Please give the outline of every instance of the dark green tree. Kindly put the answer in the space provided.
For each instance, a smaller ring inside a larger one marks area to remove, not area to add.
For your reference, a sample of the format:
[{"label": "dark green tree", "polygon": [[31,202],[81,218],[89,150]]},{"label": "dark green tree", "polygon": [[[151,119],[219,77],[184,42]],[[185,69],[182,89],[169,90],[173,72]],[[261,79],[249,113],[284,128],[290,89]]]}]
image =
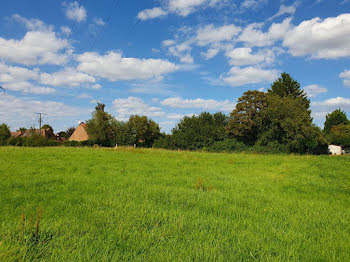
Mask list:
[{"label": "dark green tree", "polygon": [[267,107],[261,110],[259,117],[259,137],[258,144],[266,146],[270,143],[276,143],[281,145],[285,145],[290,152],[304,153],[309,152],[311,153],[317,147],[320,134],[320,130],[312,123],[311,112],[304,107],[299,105],[303,102],[303,97],[293,98],[288,96],[282,97],[270,94],[267,100]]},{"label": "dark green tree", "polygon": [[0,144],[1,146],[6,145],[8,141],[11,137],[11,133],[9,127],[4,123],[0,125]]},{"label": "dark green tree", "polygon": [[207,112],[202,112],[199,116],[185,117],[182,119],[172,131],[172,135],[174,147],[181,149],[190,150],[195,150],[210,146],[212,144],[217,141],[223,141],[227,137],[226,132],[226,126],[228,122],[228,117],[222,113],[211,114]]},{"label": "dark green tree", "polygon": [[247,91],[238,100],[236,107],[230,115],[230,119],[228,124],[226,128],[229,135],[229,137],[233,137],[247,144],[254,144],[258,138],[258,123],[257,119],[261,110],[266,107],[266,103],[267,97],[266,93],[257,91]]},{"label": "dark green tree", "polygon": [[70,138],[71,135],[75,132],[76,128],[74,127],[70,127],[66,129],[65,134],[66,132],[66,137],[64,138]]},{"label": "dark green tree", "polygon": [[95,143],[105,146],[112,146],[114,142],[115,138],[115,132],[114,128],[115,118],[111,115],[104,111],[105,105],[99,103],[95,108],[95,110],[92,115],[92,119],[91,119],[86,122],[87,126],[87,131],[89,136],[89,140],[91,140]]},{"label": "dark green tree", "polygon": [[332,144],[340,145],[346,147],[350,147],[350,124],[347,124],[343,123],[339,125],[337,125],[332,127],[329,136],[328,134],[329,140],[329,142]]},{"label": "dark green tree", "polygon": [[349,123],[349,121],[345,113],[345,112],[340,109],[336,109],[331,113],[326,116],[326,120],[324,124],[324,132],[327,134],[329,134],[332,128],[333,127],[338,125],[343,124]]},{"label": "dark green tree", "polygon": [[27,131],[27,128],[23,127],[20,128],[15,131],[20,132],[22,132],[23,133]]},{"label": "dark green tree", "polygon": [[134,143],[147,147],[151,147],[154,141],[160,137],[160,129],[158,124],[153,121],[154,120],[149,119],[145,116],[133,115],[135,116],[130,116],[128,123],[129,127],[130,128],[136,132],[136,142]]},{"label": "dark green tree", "polygon": [[306,93],[302,88],[301,90],[300,84],[295,80],[288,74],[286,73],[282,73],[280,78],[279,78],[272,84],[270,90],[269,88],[268,93],[277,95],[281,97],[288,97],[296,99],[297,98],[301,98],[298,100],[300,104],[305,106],[308,110],[310,107],[310,101],[307,97]]},{"label": "dark green tree", "polygon": [[54,132],[53,128],[49,125],[48,124],[44,124],[41,128],[43,129],[47,129],[51,130],[52,134]]}]

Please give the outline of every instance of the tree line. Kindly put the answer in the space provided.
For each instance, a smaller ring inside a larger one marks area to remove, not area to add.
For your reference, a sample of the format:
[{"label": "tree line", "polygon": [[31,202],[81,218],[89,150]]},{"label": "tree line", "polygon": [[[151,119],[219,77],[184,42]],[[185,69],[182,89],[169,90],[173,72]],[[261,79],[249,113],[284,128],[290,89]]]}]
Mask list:
[{"label": "tree line", "polygon": [[[129,146],[150,147],[179,150],[237,151],[272,152],[322,154],[327,152],[329,143],[350,147],[350,123],[343,111],[338,109],[327,115],[323,131],[315,125],[311,116],[310,101],[298,82],[287,73],[283,73],[271,86],[267,92],[255,91],[246,91],[238,100],[236,106],[229,116],[220,112],[211,114],[207,112],[182,118],[173,129],[170,134],[161,133],[157,123],[145,116],[133,115],[126,121],[119,121],[105,110],[105,104],[97,104],[91,118],[86,122],[89,141],[82,143],[84,145],[116,146],[114,145]],[[10,140],[10,131],[4,123],[0,128],[0,145],[8,144]],[[60,132],[61,137],[68,137],[74,132],[74,128],[70,128],[64,132]],[[78,145],[67,141],[66,145]]]}]

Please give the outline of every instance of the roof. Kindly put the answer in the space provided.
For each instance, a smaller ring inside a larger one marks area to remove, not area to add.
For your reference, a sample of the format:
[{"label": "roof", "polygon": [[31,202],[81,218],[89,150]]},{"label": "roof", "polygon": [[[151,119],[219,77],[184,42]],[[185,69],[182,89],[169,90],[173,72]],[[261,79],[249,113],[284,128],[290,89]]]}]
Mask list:
[{"label": "roof", "polygon": [[22,135],[22,131],[17,131],[15,132],[11,132],[11,136],[15,138],[16,138]]},{"label": "roof", "polygon": [[87,126],[86,124],[82,122],[76,129],[73,133],[69,139],[69,141],[76,141],[78,142],[87,141],[89,138],[87,131]]}]

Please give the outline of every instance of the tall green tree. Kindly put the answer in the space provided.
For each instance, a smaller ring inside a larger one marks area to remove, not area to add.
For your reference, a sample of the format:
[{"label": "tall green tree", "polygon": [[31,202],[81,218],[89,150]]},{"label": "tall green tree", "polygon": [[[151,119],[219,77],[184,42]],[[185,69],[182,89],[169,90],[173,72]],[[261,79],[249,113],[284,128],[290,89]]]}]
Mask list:
[{"label": "tall green tree", "polygon": [[299,98],[299,103],[303,105],[308,109],[310,108],[310,101],[307,97],[306,93],[302,88],[301,90],[300,84],[295,80],[288,74],[286,73],[282,73],[280,78],[279,78],[272,84],[270,90],[269,88],[268,93],[280,96],[281,97]]},{"label": "tall green tree", "polygon": [[4,123],[0,125],[0,145],[6,145],[11,136],[11,133],[9,127]]},{"label": "tall green tree", "polygon": [[347,124],[343,123],[339,125],[337,125],[332,127],[328,137],[329,137],[329,141],[331,144],[342,145],[340,146],[350,147],[350,124]]},{"label": "tall green tree", "polygon": [[182,119],[172,131],[172,138],[174,143],[174,147],[181,149],[195,150],[210,146],[212,144],[217,141],[223,141],[227,137],[226,132],[226,126],[228,122],[228,117],[222,113],[211,114],[207,112],[203,112],[198,116],[187,117],[187,116]]},{"label": "tall green tree", "polygon": [[290,152],[295,152],[300,153],[311,152],[317,147],[320,134],[320,130],[313,124],[310,111],[299,105],[303,102],[303,97],[295,98],[287,96],[283,97],[269,94],[267,101],[267,107],[261,110],[259,117],[259,144],[264,145],[275,142],[282,145],[285,145]]},{"label": "tall green tree", "polygon": [[343,124],[349,123],[349,121],[345,113],[345,112],[340,109],[336,109],[331,113],[326,116],[326,120],[324,124],[324,132],[327,134],[329,134],[332,128],[333,127],[338,125]]},{"label": "tall green tree", "polygon": [[226,128],[228,133],[230,137],[233,137],[247,144],[254,144],[258,138],[258,117],[261,110],[267,106],[267,97],[266,93],[257,91],[247,91],[238,100],[236,107],[230,115],[230,119],[228,124]]},{"label": "tall green tree", "polygon": [[116,119],[111,115],[104,111],[105,105],[98,103],[92,115],[92,118],[86,122],[87,126],[87,130],[89,137],[89,139],[93,141],[98,144],[105,146],[112,146],[114,142],[115,138],[115,132],[114,128]]},{"label": "tall green tree", "polygon": [[136,139],[135,143],[140,145],[142,146],[151,147],[154,141],[160,137],[160,129],[158,124],[153,121],[154,120],[149,119],[145,116],[133,115],[135,116],[130,116],[128,123],[130,129],[135,131],[136,133]]}]

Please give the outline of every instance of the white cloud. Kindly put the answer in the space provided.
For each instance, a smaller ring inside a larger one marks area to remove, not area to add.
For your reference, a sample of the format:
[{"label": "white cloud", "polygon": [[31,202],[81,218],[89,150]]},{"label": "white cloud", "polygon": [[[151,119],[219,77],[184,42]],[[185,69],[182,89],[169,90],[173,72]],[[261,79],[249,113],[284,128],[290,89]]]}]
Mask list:
[{"label": "white cloud", "polygon": [[56,35],[54,32],[46,31],[30,31],[25,34],[24,38],[20,40],[10,39],[8,40],[0,37],[0,58],[11,62],[28,65],[39,64],[61,64],[65,62],[68,56],[59,53],[66,45],[66,40],[61,39],[56,37]]},{"label": "white cloud", "polygon": [[15,82],[18,81],[37,80],[39,76],[39,69],[35,68],[37,69],[30,70],[26,68],[15,66],[9,66],[5,64],[0,62],[0,82],[5,83]]},{"label": "white cloud", "polygon": [[330,113],[336,109],[341,109],[347,112],[350,112],[350,100],[349,98],[339,97],[335,97],[337,98],[332,98],[324,100],[325,101],[312,102],[311,105],[313,116],[314,117],[318,119],[322,119],[323,118],[329,113]]},{"label": "white cloud", "polygon": [[289,6],[283,5],[283,3],[280,7],[278,12],[274,15],[268,19],[268,21],[272,20],[278,17],[285,15],[294,15],[295,11],[296,13],[297,6],[299,3],[297,0],[293,5]]},{"label": "white cloud", "polygon": [[129,98],[125,98],[115,99],[113,102],[114,109],[116,110],[117,114],[116,118],[122,120],[126,120],[128,119],[130,115],[141,115],[151,117],[160,117],[165,116],[165,113],[158,107],[151,106],[145,103],[142,99],[135,97],[127,97]]},{"label": "white cloud", "polygon": [[142,10],[142,11],[138,13],[137,18],[141,20],[146,20],[155,18],[167,15],[168,13],[161,8],[157,7],[154,7],[156,8]]},{"label": "white cloud", "polygon": [[241,5],[242,8],[249,9],[256,8],[260,6],[260,5],[265,3],[268,1],[266,0],[244,0]]},{"label": "white cloud", "polygon": [[16,21],[19,22],[25,25],[26,28],[31,31],[53,31],[53,26],[51,25],[47,25],[42,21],[38,19],[28,19],[21,16],[17,14],[16,14],[11,17]]},{"label": "white cloud", "polygon": [[71,33],[71,29],[67,26],[62,26],[60,27],[62,34],[66,35],[70,35]]},{"label": "white cloud", "polygon": [[319,95],[320,94],[326,93],[328,90],[326,88],[322,87],[318,86],[320,85],[312,84],[314,85],[310,85],[306,86],[303,88],[304,90],[308,96],[309,97],[315,97]]},{"label": "white cloud", "polygon": [[94,18],[94,23],[99,26],[104,26],[105,24],[105,23],[102,18]]},{"label": "white cloud", "polygon": [[350,14],[341,14],[341,15],[324,19],[316,18],[304,21],[290,31],[285,37],[283,45],[289,48],[292,55],[297,56],[302,56],[309,55],[315,58],[324,58],[328,59],[346,57],[350,56]]},{"label": "white cloud", "polygon": [[174,45],[175,43],[175,41],[171,39],[167,39],[169,40],[164,40],[162,43],[162,45],[167,47],[168,46]]},{"label": "white cloud", "polygon": [[100,55],[93,52],[88,52],[77,56],[76,60],[80,63],[78,66],[78,70],[92,75],[108,79],[111,81],[130,80],[143,79],[162,78],[164,75],[179,70],[178,66],[166,60],[156,59],[123,58],[120,52],[111,51],[105,55]]},{"label": "white cloud", "polygon": [[345,70],[344,72],[340,73],[339,77],[342,78],[345,86],[349,86],[350,88],[350,70]]},{"label": "white cloud", "polygon": [[42,94],[51,94],[56,92],[57,91],[53,88],[38,86],[31,83],[27,81],[19,81],[15,82],[11,82],[3,84],[3,87],[8,90],[15,91],[23,92],[23,93]]},{"label": "white cloud", "polygon": [[229,100],[219,101],[211,99],[207,99],[207,100],[199,98],[195,99],[185,99],[178,97],[175,97],[171,98],[167,98],[160,103],[164,106],[168,106],[174,108],[183,108],[181,109],[188,108],[194,108],[208,110],[216,110],[228,112],[232,111],[235,106],[235,103]]},{"label": "white cloud", "polygon": [[54,86],[67,86],[74,87],[79,86],[83,84],[91,84],[96,82],[96,79],[88,74],[79,72],[72,68],[65,68],[64,70],[52,73],[51,74],[47,73],[42,73],[40,76],[40,81],[42,84]]},{"label": "white cloud", "polygon": [[63,2],[63,4],[62,4],[65,9],[65,14],[68,19],[78,21],[76,22],[81,22],[86,20],[87,16],[87,12],[83,5],[80,6],[78,2],[74,2],[69,3]]},{"label": "white cloud", "polygon": [[196,37],[196,41],[199,46],[203,46],[224,41],[229,41],[241,31],[240,27],[238,27],[232,24],[219,27],[215,27],[213,26],[215,25],[211,24],[206,26],[198,29]]},{"label": "white cloud", "polygon": [[264,63],[269,64],[273,62],[275,58],[275,54],[273,50],[271,49],[262,50],[254,54],[251,52],[253,52],[251,48],[246,47],[242,47],[240,48],[236,48],[232,50],[226,52],[226,57],[230,59],[229,60],[230,64],[235,66],[254,65],[261,64],[259,63]]},{"label": "white cloud", "polygon": [[287,18],[281,23],[273,23],[269,28],[268,32],[263,32],[262,29],[263,23],[254,23],[247,26],[243,31],[237,40],[244,42],[248,46],[252,47],[255,46],[260,47],[273,45],[276,41],[283,40],[286,35],[289,31],[291,27],[291,18]]},{"label": "white cloud", "polygon": [[251,67],[240,68],[238,67],[232,67],[228,74],[224,76],[219,77],[226,83],[232,86],[241,86],[249,84],[255,84],[265,82],[271,82],[278,78],[278,71],[276,70],[268,70],[259,68]]},{"label": "white cloud", "polygon": [[216,48],[211,48],[209,49],[205,52],[203,52],[200,54],[208,60],[214,57],[219,53],[220,49]]},{"label": "white cloud", "polygon": [[83,110],[73,107],[68,106],[60,102],[50,101],[44,101],[32,100],[21,98],[16,97],[9,95],[4,96],[0,96],[0,119],[5,122],[9,124],[13,128],[23,126],[30,127],[33,123],[37,123],[35,112],[44,112],[47,114],[44,119],[54,119],[71,117],[80,115]]}]

